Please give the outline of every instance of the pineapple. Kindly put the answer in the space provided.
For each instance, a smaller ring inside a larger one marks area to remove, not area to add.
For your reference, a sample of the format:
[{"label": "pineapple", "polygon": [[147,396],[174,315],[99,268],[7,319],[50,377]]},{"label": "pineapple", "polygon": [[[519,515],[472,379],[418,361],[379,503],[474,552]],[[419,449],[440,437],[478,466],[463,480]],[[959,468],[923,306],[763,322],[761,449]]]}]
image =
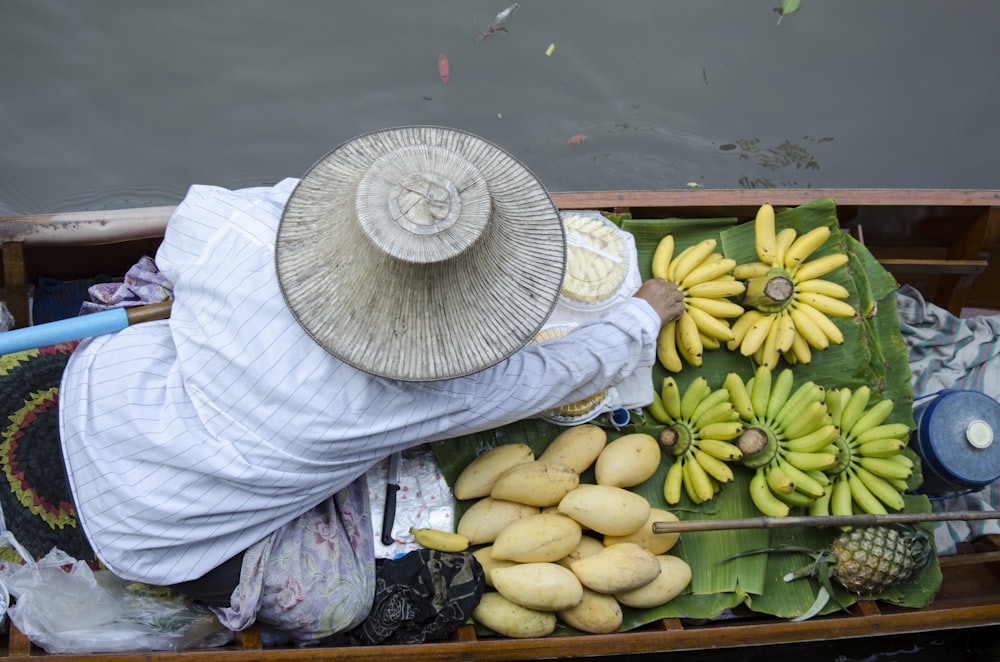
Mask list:
[{"label": "pineapple", "polygon": [[819,613],[833,599],[837,602],[832,584],[833,579],[845,589],[859,595],[875,596],[904,582],[928,564],[936,555],[932,535],[928,529],[914,524],[896,524],[852,528],[840,533],[826,549],[818,551],[790,545],[741,552],[720,561],[759,553],[778,552],[800,552],[808,555],[814,560],[798,570],[785,575],[784,580],[788,582],[807,577],[813,577],[819,582],[819,590],[814,602],[804,613],[791,620],[804,621]]},{"label": "pineapple", "polygon": [[929,560],[934,550],[930,536],[926,529],[916,526],[875,526],[851,529],[839,535],[832,543],[826,558],[832,560],[819,559],[818,562],[833,562],[832,577],[845,588],[853,593],[870,595],[879,593],[906,580]]},{"label": "pineapple", "polygon": [[807,620],[821,611],[831,598],[835,599],[831,580],[835,580],[848,591],[861,595],[876,595],[904,582],[933,558],[935,551],[931,534],[926,528],[910,524],[852,528],[838,535],[827,549],[817,552],[809,552],[814,561],[801,569],[785,576],[785,582],[810,576],[816,578],[820,585],[815,601],[806,612],[791,620],[796,621]]}]

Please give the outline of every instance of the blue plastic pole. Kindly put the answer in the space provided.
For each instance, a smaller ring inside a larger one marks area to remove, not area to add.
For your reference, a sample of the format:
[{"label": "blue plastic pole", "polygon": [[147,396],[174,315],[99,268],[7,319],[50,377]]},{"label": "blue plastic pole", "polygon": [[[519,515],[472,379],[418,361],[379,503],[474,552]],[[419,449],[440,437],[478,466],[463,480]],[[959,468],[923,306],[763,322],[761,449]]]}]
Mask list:
[{"label": "blue plastic pole", "polygon": [[8,354],[26,350],[118,331],[126,328],[129,324],[126,308],[115,308],[81,316],[4,332],[0,333],[0,355]]}]

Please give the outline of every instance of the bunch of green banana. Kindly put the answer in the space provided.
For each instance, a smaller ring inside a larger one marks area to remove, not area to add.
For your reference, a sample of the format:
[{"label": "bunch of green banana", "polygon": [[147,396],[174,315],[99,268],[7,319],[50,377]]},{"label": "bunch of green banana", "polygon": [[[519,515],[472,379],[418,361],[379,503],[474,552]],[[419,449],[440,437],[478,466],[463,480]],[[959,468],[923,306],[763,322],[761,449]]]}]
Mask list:
[{"label": "bunch of green banana", "polygon": [[864,385],[852,390],[848,388],[832,389],[826,395],[827,408],[833,423],[839,427],[839,435],[835,442],[840,450],[840,459],[836,465],[827,471],[833,481],[827,497],[816,501],[810,509],[810,515],[849,515],[861,513],[886,514],[887,509],[900,510],[905,506],[902,495],[908,488],[907,481],[913,473],[914,462],[904,454],[911,431],[908,425],[901,423],[885,423],[893,410],[893,400],[883,399],[871,404],[871,388]]},{"label": "bunch of green banana", "polygon": [[723,386],[731,393],[731,400],[746,428],[736,443],[743,453],[742,463],[754,471],[750,484],[750,495],[756,507],[765,515],[779,517],[787,516],[791,507],[807,507],[826,494],[830,479],[824,472],[838,464],[839,450],[835,443],[838,434],[824,403],[825,389],[810,380],[794,388],[794,377],[790,368],[773,375],[771,369],[762,365],[757,368],[753,376],[745,382],[737,373],[728,373]]},{"label": "bunch of green banana", "polygon": [[738,350],[745,356],[752,356],[757,364],[774,368],[782,356],[790,363],[809,364],[813,350],[824,350],[831,344],[843,344],[843,333],[830,317],[855,317],[856,310],[844,300],[850,296],[848,290],[840,284],[821,278],[848,263],[847,253],[839,251],[811,260],[807,259],[830,238],[832,232],[828,226],[821,226],[800,235],[792,228],[786,228],[776,233],[774,207],[766,204],[759,208],[754,223],[755,245],[759,261],[734,266],[733,277],[745,283],[745,291],[740,302],[746,310],[731,326],[733,337],[726,345],[731,350]]},{"label": "bunch of green banana", "polygon": [[728,319],[738,317],[744,313],[743,307],[728,299],[744,292],[744,284],[730,274],[737,262],[714,251],[718,242],[714,239],[706,239],[684,249],[675,256],[673,235],[666,235],[658,244],[653,257],[652,276],[674,282],[684,295],[685,310],[677,321],[667,323],[661,329],[658,340],[657,353],[660,362],[669,372],[679,372],[685,362],[693,366],[701,366],[703,351],[717,348],[734,337]]},{"label": "bunch of green banana", "polygon": [[726,388],[713,390],[704,377],[697,377],[682,393],[672,375],[664,379],[660,393],[656,394],[648,412],[665,427],[660,432],[660,446],[676,457],[668,470],[664,483],[664,498],[668,504],[675,505],[680,501],[682,489],[696,505],[712,499],[722,484],[732,482],[734,478],[733,470],[727,463],[741,460],[743,454],[730,440],[738,436],[744,429]]}]

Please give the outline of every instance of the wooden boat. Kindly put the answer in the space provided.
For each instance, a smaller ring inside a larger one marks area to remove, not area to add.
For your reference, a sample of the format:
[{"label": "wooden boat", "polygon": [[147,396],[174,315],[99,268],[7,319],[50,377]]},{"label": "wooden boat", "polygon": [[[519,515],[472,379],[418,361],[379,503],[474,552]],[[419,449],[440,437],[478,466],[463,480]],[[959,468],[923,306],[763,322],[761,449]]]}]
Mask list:
[{"label": "wooden boat", "polygon": [[[494,660],[612,656],[840,640],[900,634],[965,630],[1000,624],[1000,536],[986,536],[939,560],[944,580],[932,603],[924,609],[908,609],[874,601],[858,601],[847,610],[798,623],[747,612],[731,619],[697,623],[669,617],[627,632],[604,635],[571,635],[532,639],[481,637],[471,625],[464,626],[448,641],[407,646],[264,648],[256,628],[242,633],[227,647],[199,650],[89,655],[45,655],[13,626],[0,643],[0,660],[39,656],[47,659],[154,660],[401,660],[405,659]],[[792,207],[820,197],[835,198],[841,224],[856,234],[899,282],[913,284],[926,298],[957,314],[967,306],[1000,311],[1000,293],[996,287],[1000,270],[1000,190],[691,190],[671,191],[564,192],[552,194],[559,208],[629,213],[635,218],[751,218],[761,203]],[[173,207],[0,217],[4,296],[19,327],[28,319],[27,287],[41,275],[67,280],[102,273],[123,274],[141,255],[154,255]]]}]

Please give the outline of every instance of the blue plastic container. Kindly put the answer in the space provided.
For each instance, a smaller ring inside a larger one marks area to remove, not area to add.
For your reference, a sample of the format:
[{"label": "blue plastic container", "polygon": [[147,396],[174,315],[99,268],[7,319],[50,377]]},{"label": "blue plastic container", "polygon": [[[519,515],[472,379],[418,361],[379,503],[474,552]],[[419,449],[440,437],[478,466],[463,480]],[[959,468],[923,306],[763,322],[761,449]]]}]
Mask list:
[{"label": "blue plastic container", "polygon": [[1000,403],[982,392],[966,390],[942,390],[934,397],[915,403],[914,416],[917,427],[911,446],[922,459],[924,483],[920,490],[926,494],[939,495],[980,489],[1000,478]]}]

